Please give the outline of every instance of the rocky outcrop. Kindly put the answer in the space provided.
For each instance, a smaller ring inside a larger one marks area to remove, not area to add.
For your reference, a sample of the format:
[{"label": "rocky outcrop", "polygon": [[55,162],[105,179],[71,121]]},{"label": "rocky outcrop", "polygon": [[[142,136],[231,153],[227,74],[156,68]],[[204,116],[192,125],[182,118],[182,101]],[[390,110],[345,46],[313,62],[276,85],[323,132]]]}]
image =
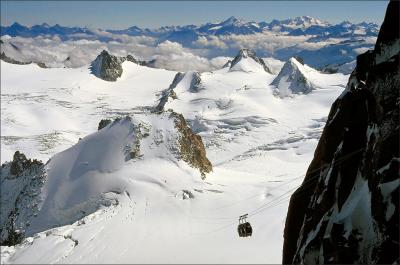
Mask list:
[{"label": "rocky outcrop", "polygon": [[122,66],[122,62],[124,61],[120,58],[112,55],[107,52],[108,51],[103,50],[92,63],[91,66],[91,70],[94,75],[106,81],[115,81],[120,77],[121,77],[123,71]]},{"label": "rocky outcrop", "polygon": [[313,70],[299,62],[293,57],[286,62],[277,76],[271,84],[276,87],[275,94],[283,97],[289,96],[292,94],[305,94],[309,93],[316,88],[316,85],[311,82],[307,77],[307,73],[305,72]]},{"label": "rocky outcrop", "polygon": [[9,174],[10,172],[10,177],[18,177],[22,176],[24,172],[31,169],[42,165],[43,164],[39,161],[35,159],[33,160],[25,158],[27,157],[22,153],[18,151],[16,151],[13,156],[13,160],[10,165],[10,169]]},{"label": "rocky outcrop", "polygon": [[163,90],[161,94],[161,97],[158,104],[155,108],[155,112],[159,112],[163,111],[166,103],[168,102],[169,98],[174,99],[178,99],[174,90],[180,81],[184,78],[185,74],[178,72],[175,76],[171,84],[169,85],[168,89]]},{"label": "rocky outcrop", "polygon": [[212,171],[212,166],[211,162],[207,158],[205,149],[204,145],[200,136],[193,133],[193,132],[187,124],[182,114],[179,114],[175,112],[171,112],[170,116],[174,118],[175,125],[180,135],[178,139],[181,159],[186,162],[193,167],[198,168],[201,174],[202,178],[205,178],[206,174]]},{"label": "rocky outcrop", "polygon": [[[181,93],[187,91],[192,93],[196,93],[205,88],[204,87],[201,81],[201,76],[199,72],[193,71],[188,71],[190,72],[182,73],[178,72],[175,76],[170,86],[161,93],[161,97],[158,104],[155,108],[155,112],[162,112],[169,99],[178,99],[177,93]],[[179,84],[179,89],[177,88]]]},{"label": "rocky outcrop", "polygon": [[229,59],[222,67],[221,69],[229,67],[230,68],[232,63],[231,59],[230,61]]},{"label": "rocky outcrop", "polygon": [[235,66],[240,62],[243,60],[248,58],[253,60],[261,66],[267,73],[271,73],[271,71],[265,63],[263,59],[256,56],[256,52],[250,49],[241,49],[234,59],[233,60],[230,65],[230,70],[234,70]]},{"label": "rocky outcrop", "polygon": [[[139,65],[146,66],[147,64],[147,62],[145,61],[138,60],[131,55],[127,55],[125,58],[126,61],[132,62]],[[122,59],[124,59],[123,57]]]},{"label": "rocky outcrop", "polygon": [[103,119],[99,122],[98,129],[99,130],[100,130],[108,125],[112,122],[110,119]]},{"label": "rocky outcrop", "polygon": [[13,64],[25,65],[33,63],[31,61],[27,62],[22,62],[9,57],[3,52],[0,55],[0,59],[4,61],[5,62]]},{"label": "rocky outcrop", "polygon": [[0,245],[14,245],[20,243],[24,236],[24,230],[30,224],[28,220],[38,212],[38,205],[40,200],[39,193],[45,179],[44,166],[42,161],[27,159],[26,156],[18,151],[16,151],[11,162],[2,163],[0,178],[1,182],[0,210]]},{"label": "rocky outcrop", "polygon": [[400,1],[390,1],[374,50],[358,56],[357,65],[350,77],[346,90],[333,104],[324,130],[302,185],[293,194],[290,201],[284,232],[283,263],[324,264],[348,264],[352,263],[365,264],[396,264],[399,260],[399,198],[400,188],[399,169],[400,163],[399,140],[399,101],[400,73],[399,20]]},{"label": "rocky outcrop", "polygon": [[96,76],[106,81],[115,81],[120,78],[123,72],[122,63],[126,61],[132,62],[139,65],[146,65],[146,62],[138,60],[131,55],[127,55],[126,57],[118,57],[110,54],[104,49],[96,58],[91,64],[91,72]]},{"label": "rocky outcrop", "polygon": [[187,75],[191,75],[191,78],[189,90],[191,92],[196,93],[203,89],[204,88],[201,82],[200,72],[188,72]]}]

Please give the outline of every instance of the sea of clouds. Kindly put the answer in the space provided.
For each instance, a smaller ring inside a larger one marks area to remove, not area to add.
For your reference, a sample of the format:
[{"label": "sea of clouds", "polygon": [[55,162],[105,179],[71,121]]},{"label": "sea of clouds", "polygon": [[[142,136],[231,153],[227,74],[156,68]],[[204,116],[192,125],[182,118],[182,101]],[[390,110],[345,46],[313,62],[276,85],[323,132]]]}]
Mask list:
[{"label": "sea of clouds", "polygon": [[[129,54],[140,60],[147,61],[154,60],[154,67],[178,71],[196,70],[201,71],[211,71],[220,68],[242,48],[249,48],[255,50],[260,57],[275,57],[276,53],[285,49],[289,52],[285,56],[289,56],[291,51],[295,52],[304,50],[313,51],[343,41],[339,39],[330,39],[319,42],[306,42],[311,36],[289,36],[272,32],[266,32],[249,35],[200,36],[186,48],[179,43],[166,40],[161,42],[156,38],[145,36],[130,36],[122,34],[115,34],[97,29],[96,35],[77,34],[69,36],[68,40],[63,40],[57,36],[40,36],[33,38],[2,36],[3,45],[1,45],[1,49],[7,56],[19,61],[29,61],[45,63],[49,67],[80,67],[90,64],[103,49],[117,56],[125,56]],[[361,48],[356,52],[362,52]],[[372,39],[366,42],[373,42]]]}]

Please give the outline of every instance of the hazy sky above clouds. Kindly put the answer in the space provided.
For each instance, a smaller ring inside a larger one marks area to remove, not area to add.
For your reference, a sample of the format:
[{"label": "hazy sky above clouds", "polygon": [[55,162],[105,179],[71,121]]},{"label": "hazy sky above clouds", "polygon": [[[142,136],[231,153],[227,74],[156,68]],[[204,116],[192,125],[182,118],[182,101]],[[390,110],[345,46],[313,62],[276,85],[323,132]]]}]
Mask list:
[{"label": "hazy sky above clouds", "polygon": [[66,26],[83,26],[107,29],[123,29],[135,25],[141,27],[153,28],[168,25],[203,24],[207,22],[216,22],[224,20],[231,16],[242,18],[247,21],[270,21],[274,19],[284,19],[292,17],[307,15],[332,23],[336,23],[346,20],[353,22],[360,22],[365,21],[369,22],[382,23],[388,1],[67,1],[5,1],[1,0],[1,26],[7,26],[15,22],[28,26],[45,23],[52,25],[57,23]]}]

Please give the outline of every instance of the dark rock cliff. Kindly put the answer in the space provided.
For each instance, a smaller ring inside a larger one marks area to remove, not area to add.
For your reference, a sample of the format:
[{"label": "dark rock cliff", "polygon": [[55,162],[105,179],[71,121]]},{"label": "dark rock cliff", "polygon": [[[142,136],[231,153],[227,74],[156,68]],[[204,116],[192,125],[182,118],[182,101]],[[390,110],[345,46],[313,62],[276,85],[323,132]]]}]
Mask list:
[{"label": "dark rock cliff", "polygon": [[40,201],[40,190],[45,181],[44,166],[42,161],[27,159],[26,156],[18,151],[16,151],[11,162],[2,164],[0,174],[1,191],[0,202],[0,245],[14,245],[20,243],[24,236],[24,229],[31,224],[27,220],[38,212],[38,205]]},{"label": "dark rock cliff", "polygon": [[399,17],[400,1],[390,1],[374,50],[358,55],[356,68],[351,75],[346,90],[333,104],[327,122],[303,183],[291,197],[285,227],[283,253],[283,263],[328,264],[361,263],[365,264],[390,263],[399,262],[399,188],[400,184],[399,173],[400,160],[399,147],[399,113],[400,63]]}]

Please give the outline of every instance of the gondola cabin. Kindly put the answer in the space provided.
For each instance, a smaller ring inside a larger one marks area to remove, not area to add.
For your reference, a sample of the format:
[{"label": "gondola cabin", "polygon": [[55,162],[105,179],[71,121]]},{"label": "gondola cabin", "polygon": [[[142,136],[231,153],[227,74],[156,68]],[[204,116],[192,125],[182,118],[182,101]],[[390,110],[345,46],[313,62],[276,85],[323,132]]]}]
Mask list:
[{"label": "gondola cabin", "polygon": [[240,237],[248,237],[252,235],[252,228],[249,222],[246,221],[248,214],[246,214],[244,215],[239,217],[238,233]]}]

